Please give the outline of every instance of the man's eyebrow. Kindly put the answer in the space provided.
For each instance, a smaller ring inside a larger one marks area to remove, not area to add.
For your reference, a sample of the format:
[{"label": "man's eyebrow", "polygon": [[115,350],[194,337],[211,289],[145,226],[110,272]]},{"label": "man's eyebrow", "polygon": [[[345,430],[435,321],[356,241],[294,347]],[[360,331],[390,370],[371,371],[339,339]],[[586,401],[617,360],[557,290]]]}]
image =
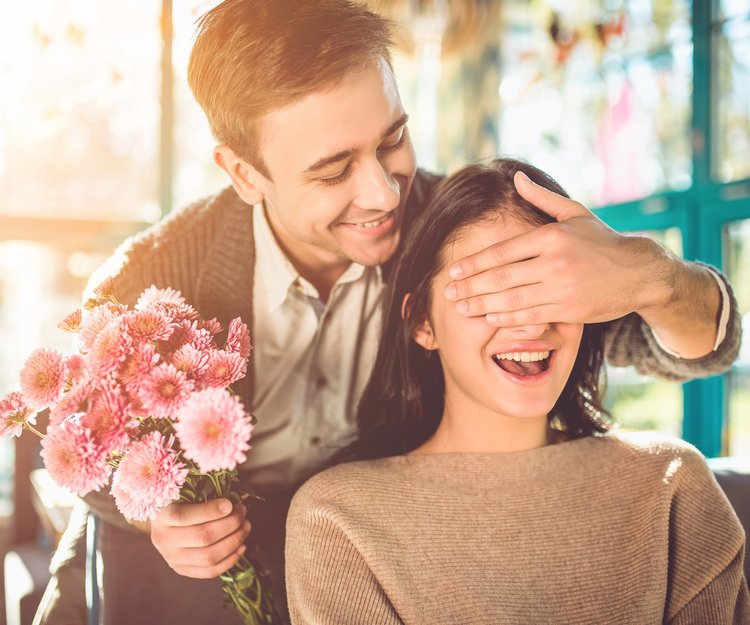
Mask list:
[{"label": "man's eyebrow", "polygon": [[[305,170],[305,174],[315,173],[323,169],[332,164],[339,162],[348,158],[355,153],[355,149],[348,149],[320,159],[315,162]],[[408,119],[408,115],[404,113],[394,122],[390,125],[382,135],[383,139],[387,137],[407,123]]]}]

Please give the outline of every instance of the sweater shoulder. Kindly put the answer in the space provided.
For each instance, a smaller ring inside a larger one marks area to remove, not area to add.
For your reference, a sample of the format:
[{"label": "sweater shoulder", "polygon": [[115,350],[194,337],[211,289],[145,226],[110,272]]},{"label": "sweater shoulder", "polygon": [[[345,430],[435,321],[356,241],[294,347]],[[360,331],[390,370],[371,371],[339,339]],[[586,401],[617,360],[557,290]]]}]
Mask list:
[{"label": "sweater shoulder", "polygon": [[295,512],[325,509],[330,511],[347,509],[363,497],[377,497],[379,493],[398,487],[398,482],[403,479],[403,470],[396,467],[392,459],[385,459],[349,462],[329,468],[309,478],[299,489],[292,500],[290,516]]},{"label": "sweater shoulder", "polygon": [[679,475],[691,476],[702,475],[707,476],[711,473],[704,456],[695,446],[679,438],[659,432],[629,432],[615,431],[601,438],[603,445],[602,451],[608,462],[616,466],[629,467],[629,475],[637,475],[639,470],[649,473],[654,472],[667,480]]},{"label": "sweater shoulder", "polygon": [[218,227],[229,211],[247,208],[231,186],[216,194],[205,198],[170,213],[149,227],[125,240],[91,277],[84,297],[88,297],[91,290],[107,278],[114,279],[116,297],[125,304],[132,304],[140,291],[154,283],[161,287],[168,286],[188,291],[192,285],[181,284],[180,275],[170,276],[170,271],[184,264],[186,257],[190,257],[191,264],[199,264],[217,235]]}]

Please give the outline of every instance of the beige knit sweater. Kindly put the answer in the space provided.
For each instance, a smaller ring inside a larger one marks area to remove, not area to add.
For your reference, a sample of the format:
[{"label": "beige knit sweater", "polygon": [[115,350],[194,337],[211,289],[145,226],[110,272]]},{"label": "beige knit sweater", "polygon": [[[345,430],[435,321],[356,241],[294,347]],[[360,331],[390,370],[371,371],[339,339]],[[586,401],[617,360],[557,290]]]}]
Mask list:
[{"label": "beige knit sweater", "polygon": [[311,478],[294,497],[288,520],[286,553],[288,601],[294,625],[459,624],[694,624],[750,624],[750,599],[743,574],[744,534],[735,513],[698,452],[687,443],[648,435],[611,434],[572,441],[524,452],[501,454],[443,454],[399,457],[340,465]]}]

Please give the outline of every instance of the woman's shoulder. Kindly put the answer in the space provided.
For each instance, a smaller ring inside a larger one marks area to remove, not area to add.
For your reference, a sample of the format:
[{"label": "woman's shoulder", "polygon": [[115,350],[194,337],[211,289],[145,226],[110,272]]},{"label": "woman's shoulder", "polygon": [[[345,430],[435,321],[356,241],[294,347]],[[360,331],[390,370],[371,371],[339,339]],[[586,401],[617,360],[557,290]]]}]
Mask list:
[{"label": "woman's shoulder", "polygon": [[639,469],[646,474],[655,474],[665,479],[679,475],[692,475],[699,474],[708,475],[710,471],[703,455],[694,445],[674,436],[657,432],[624,431],[616,430],[596,439],[599,443],[600,455],[603,461],[611,465],[625,465],[632,468],[631,475]]},{"label": "woman's shoulder", "polygon": [[400,466],[399,457],[349,462],[334,466],[312,476],[299,488],[293,499],[292,506],[303,506],[329,505],[366,497],[371,498],[381,492],[386,492],[398,488],[397,484],[403,477],[403,472]]}]

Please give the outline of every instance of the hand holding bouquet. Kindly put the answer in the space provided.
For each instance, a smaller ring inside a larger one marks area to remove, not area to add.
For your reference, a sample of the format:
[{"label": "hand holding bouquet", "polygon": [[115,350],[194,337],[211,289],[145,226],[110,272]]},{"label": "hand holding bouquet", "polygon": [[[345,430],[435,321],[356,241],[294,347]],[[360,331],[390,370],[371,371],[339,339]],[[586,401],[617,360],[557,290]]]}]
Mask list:
[{"label": "hand holding bouquet", "polygon": [[[238,318],[229,323],[223,348],[219,348],[216,337],[224,331],[217,320],[203,320],[176,290],[150,287],[143,292],[133,310],[117,301],[109,279],[94,291],[96,296],[60,323],[61,329],[77,334],[77,354],[67,357],[50,350],[38,349],[27,360],[20,374],[21,390],[0,399],[0,435],[19,436],[25,428],[41,436],[43,462],[54,480],[82,496],[111,483],[111,493],[119,510],[130,520],[143,521],[153,517],[157,510],[175,501],[202,502],[222,496],[236,503],[249,494],[238,489],[237,465],[245,461],[254,421],[228,387],[245,376],[251,347],[247,326]],[[245,555],[231,570],[221,576],[223,589],[247,624],[281,622],[274,608],[266,573]],[[45,435],[34,428],[37,412],[50,408],[49,425]]]}]

